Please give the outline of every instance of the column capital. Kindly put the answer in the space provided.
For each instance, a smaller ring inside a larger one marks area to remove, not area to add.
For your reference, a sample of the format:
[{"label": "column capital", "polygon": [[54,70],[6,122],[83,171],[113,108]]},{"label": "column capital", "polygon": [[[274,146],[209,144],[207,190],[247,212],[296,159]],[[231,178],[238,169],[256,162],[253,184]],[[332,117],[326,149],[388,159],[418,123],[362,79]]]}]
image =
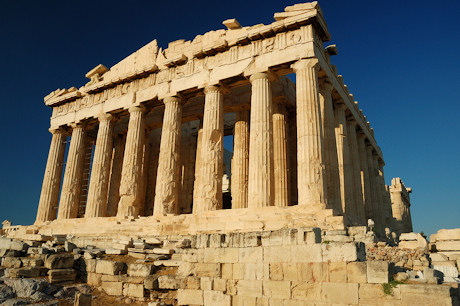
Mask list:
[{"label": "column capital", "polygon": [[133,106],[129,108],[128,107],[128,111],[129,113],[140,112],[144,112],[146,109],[144,105],[141,105],[137,106]]},{"label": "column capital", "polygon": [[359,130],[357,132],[357,137],[361,138],[366,139],[367,136],[366,135],[364,132],[365,131]]},{"label": "column capital", "polygon": [[69,124],[69,125],[72,129],[79,128],[85,128],[86,126],[86,122],[80,121],[78,122],[74,122]]},{"label": "column capital", "polygon": [[270,77],[270,76],[269,72],[259,72],[252,74],[250,77],[250,81],[251,83],[258,79],[269,79]]},{"label": "column capital", "polygon": [[180,95],[176,95],[172,96],[169,96],[164,98],[162,101],[165,105],[171,102],[173,102],[180,103],[180,104],[184,103],[184,98]]},{"label": "column capital", "polygon": [[355,127],[355,129],[358,124],[356,120],[354,120],[356,119],[352,117],[348,117],[347,120],[347,124],[349,124]]},{"label": "column capital", "polygon": [[204,93],[206,94],[212,92],[220,92],[221,94],[225,94],[230,93],[230,89],[226,86],[222,84],[218,84],[220,85],[207,85],[204,89]]},{"label": "column capital", "polygon": [[320,67],[319,62],[317,58],[309,58],[307,59],[301,59],[291,65],[291,67],[294,71],[295,72],[302,69],[309,68],[314,68],[318,71]]},{"label": "column capital", "polygon": [[66,132],[64,128],[60,127],[56,127],[58,128],[49,128],[48,130],[50,133],[54,135],[55,134],[64,134]]},{"label": "column capital", "polygon": [[331,93],[334,88],[334,87],[330,81],[326,78],[322,78],[320,79],[319,80],[319,90],[322,91],[326,91],[330,93]]},{"label": "column capital", "polygon": [[334,104],[336,108],[346,110],[347,108],[347,107],[343,99],[341,98],[334,100]]},{"label": "column capital", "polygon": [[111,121],[115,120],[115,118],[112,114],[108,113],[100,113],[97,117],[99,121],[99,122],[106,121]]}]

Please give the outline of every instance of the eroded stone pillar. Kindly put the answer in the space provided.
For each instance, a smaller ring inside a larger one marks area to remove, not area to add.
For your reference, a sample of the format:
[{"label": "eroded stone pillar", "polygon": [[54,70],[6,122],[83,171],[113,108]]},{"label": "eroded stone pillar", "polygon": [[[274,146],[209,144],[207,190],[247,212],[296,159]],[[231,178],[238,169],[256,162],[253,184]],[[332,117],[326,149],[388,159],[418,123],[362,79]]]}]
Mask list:
[{"label": "eroded stone pillar", "polygon": [[269,77],[268,73],[255,73],[250,78],[252,86],[250,121],[249,163],[248,186],[248,207],[256,207],[273,206],[274,202],[274,186],[273,178],[274,174],[273,157],[273,148],[272,95]]},{"label": "eroded stone pillar", "polygon": [[349,220],[354,212],[353,206],[354,202],[353,183],[353,177],[351,173],[350,159],[349,142],[347,135],[347,124],[345,111],[346,107],[343,103],[338,103],[334,111],[335,115],[335,127],[338,162],[340,185],[342,210]]},{"label": "eroded stone pillar", "polygon": [[140,202],[142,198],[142,182],[143,178],[142,167],[143,155],[144,151],[145,131],[144,113],[145,109],[143,106],[135,106],[128,109],[130,114],[123,161],[122,174],[119,193],[120,197],[118,205],[117,217],[121,218],[131,216],[136,218],[139,214]]},{"label": "eroded stone pillar", "polygon": [[200,190],[198,201],[194,207],[194,212],[222,209],[222,187],[223,165],[223,98],[222,89],[217,86],[209,86],[204,89],[205,95],[205,102],[203,122],[203,133],[201,143],[201,167]]},{"label": "eroded stone pillar", "polygon": [[49,221],[56,219],[57,208],[59,199],[59,195],[64,158],[66,133],[63,129],[49,129],[52,134],[52,138],[47,161],[40,197],[38,209],[35,223],[39,223]]},{"label": "eroded stone pillar", "polygon": [[290,201],[289,196],[289,189],[288,185],[289,181],[289,177],[287,153],[288,134],[287,131],[287,115],[285,105],[280,102],[274,104],[273,123],[273,145],[274,167],[274,206],[287,207]]},{"label": "eroded stone pillar", "polygon": [[154,215],[177,214],[178,194],[179,190],[180,148],[182,109],[182,98],[175,97],[168,97],[163,100],[165,106],[160,148],[156,186],[154,206]]},{"label": "eroded stone pillar", "polygon": [[78,210],[80,193],[83,163],[85,152],[85,146],[86,136],[85,125],[81,123],[76,124],[72,124],[72,134],[67,159],[63,183],[62,187],[61,196],[58,213],[58,219],[63,219],[76,218],[78,214]]},{"label": "eroded stone pillar", "polygon": [[87,201],[85,215],[86,218],[95,217],[102,217],[106,216],[107,207],[110,165],[112,156],[113,146],[113,117],[111,114],[105,113],[99,115],[99,126],[93,160],[90,181]]},{"label": "eroded stone pillar", "polygon": [[236,120],[234,128],[234,145],[233,149],[231,185],[232,203],[232,208],[246,208],[248,204],[248,181],[249,159],[249,110],[242,110],[236,113]]},{"label": "eroded stone pillar", "polygon": [[361,179],[363,198],[365,213],[366,220],[371,219],[373,214],[372,207],[373,200],[371,190],[368,164],[366,147],[365,140],[366,136],[362,133],[358,133],[358,145],[360,160]]},{"label": "eroded stone pillar", "polygon": [[296,75],[296,86],[297,142],[298,186],[298,201],[299,205],[317,205],[321,208],[324,208],[326,203],[325,194],[325,180],[323,156],[324,145],[321,124],[320,106],[318,88],[318,74],[319,66],[317,58],[299,60],[292,67]]},{"label": "eroded stone pillar", "polygon": [[367,145],[366,143],[366,155],[369,173],[370,192],[371,194],[372,200],[371,204],[372,208],[372,213],[370,217],[375,223],[377,217],[377,213],[378,205],[377,207],[378,200],[376,186],[377,188],[377,177],[378,173],[377,169],[374,168],[373,157],[373,149],[372,145],[368,143]]},{"label": "eroded stone pillar", "polygon": [[202,124],[202,120],[200,120],[200,126],[197,134],[197,138],[195,166],[195,175],[193,191],[193,211],[195,211],[199,196],[200,196],[200,189],[201,163],[202,163],[201,156],[201,147],[203,131]]},{"label": "eroded stone pillar", "polygon": [[147,182],[146,201],[144,212],[145,216],[149,216],[153,215],[154,199],[155,195],[156,179],[158,168],[158,163],[160,147],[161,129],[156,129],[151,133],[150,138],[151,138],[149,154],[149,165]]},{"label": "eroded stone pillar", "polygon": [[126,134],[115,135],[112,157],[110,174],[110,178],[108,200],[106,215],[109,216],[116,216],[117,213],[120,196],[119,192],[123,165],[123,160],[125,148],[126,138]]},{"label": "eroded stone pillar", "polygon": [[193,187],[195,171],[196,142],[196,136],[192,134],[192,129],[189,124],[183,124],[181,133],[180,160],[180,188],[178,204],[178,214],[191,213],[192,204],[193,200]]},{"label": "eroded stone pillar", "polygon": [[367,224],[366,219],[365,221],[364,206],[362,188],[361,178],[360,163],[360,158],[357,139],[356,130],[357,122],[353,119],[349,120],[351,121],[347,121],[347,131],[349,143],[348,142],[350,153],[350,163],[351,173],[353,180],[353,198],[354,202],[353,208],[354,208],[352,213],[356,216],[355,221],[362,225]]},{"label": "eroded stone pillar", "polygon": [[338,164],[338,159],[335,132],[334,112],[333,107],[332,95],[331,95],[333,88],[332,84],[327,81],[323,81],[320,85],[320,99],[321,111],[322,127],[324,139],[324,158],[325,170],[326,196],[329,207],[335,209],[338,213],[342,212],[340,188],[340,182]]}]

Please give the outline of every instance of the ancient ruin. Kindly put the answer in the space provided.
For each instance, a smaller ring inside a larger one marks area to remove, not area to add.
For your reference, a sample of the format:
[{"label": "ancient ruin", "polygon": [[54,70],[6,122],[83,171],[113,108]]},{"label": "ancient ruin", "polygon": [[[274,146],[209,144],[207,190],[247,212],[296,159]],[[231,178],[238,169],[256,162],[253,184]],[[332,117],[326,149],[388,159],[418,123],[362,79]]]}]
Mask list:
[{"label": "ancient ruin", "polygon": [[[53,135],[35,224],[53,227],[64,220],[112,217],[118,219],[147,217],[173,223],[183,219],[186,224],[200,223],[202,216],[217,215],[232,223],[237,216],[253,214],[245,209],[255,210],[262,217],[275,211],[285,216],[293,212],[313,216],[321,214],[330,218],[316,221],[315,226],[367,225],[369,218],[383,235],[385,227],[393,228],[393,210],[402,230],[411,230],[408,194],[400,179],[398,185],[403,191],[398,198],[395,188],[385,186],[382,153],[375,139],[373,130],[330,58],[338,53],[335,45],[323,46],[331,37],[317,4],[303,4],[286,8],[285,12],[275,14],[275,23],[244,28],[234,19],[224,20],[225,30],[211,31],[190,41],[172,41],[164,51],[153,41],[109,69],[100,64],[85,75],[90,81],[80,88],[58,89],[45,97],[45,104],[53,109],[50,131]],[[234,141],[230,180],[232,197],[224,204],[222,190],[223,166],[223,137],[232,135]],[[65,141],[69,137],[68,156],[64,161]],[[198,218],[173,218],[189,213]],[[286,75],[295,73],[295,85]],[[221,209],[238,210],[230,212]]]},{"label": "ancient ruin", "polygon": [[[338,53],[335,45],[324,46],[331,38],[319,4],[312,2],[285,7],[285,11],[274,15],[275,22],[268,25],[241,26],[236,19],[224,20],[225,28],[196,36],[192,41],[176,40],[162,50],[154,40],[109,69],[99,64],[85,75],[90,81],[80,88],[58,89],[44,98],[45,104],[52,108],[51,127],[52,138],[35,223],[26,227],[5,226],[3,233],[12,238],[45,243],[19,246],[18,252],[31,256],[64,252],[75,254],[75,261],[57,268],[47,256],[41,263],[45,268],[32,274],[48,273],[50,281],[75,280],[77,274],[90,285],[102,288],[107,295],[131,297],[140,300],[186,305],[300,305],[344,303],[380,305],[384,303],[399,305],[437,303],[451,305],[459,293],[451,287],[436,285],[441,280],[430,266],[430,251],[436,253],[439,268],[447,265],[450,280],[455,283],[460,253],[460,232],[451,232],[444,253],[437,253],[420,235],[412,233],[410,191],[398,177],[392,180],[391,186],[385,185],[383,155],[369,122],[331,60]],[[6,260],[10,276],[28,275],[28,258],[12,262]],[[396,276],[403,281],[412,280],[416,284],[398,285],[388,297],[380,286]],[[175,267],[171,275],[154,276],[157,267]],[[225,136],[233,136],[233,152],[223,150]],[[4,240],[5,249],[12,250],[13,241]],[[433,285],[422,285],[418,278]],[[399,240],[406,251],[398,249]],[[139,259],[134,263],[125,258]]]}]

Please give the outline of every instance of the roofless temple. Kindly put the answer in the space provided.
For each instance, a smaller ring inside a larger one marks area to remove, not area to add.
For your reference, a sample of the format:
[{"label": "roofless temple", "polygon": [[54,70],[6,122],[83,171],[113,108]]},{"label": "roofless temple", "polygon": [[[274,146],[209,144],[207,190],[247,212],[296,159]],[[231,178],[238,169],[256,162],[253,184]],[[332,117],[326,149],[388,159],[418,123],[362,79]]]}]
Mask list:
[{"label": "roofless temple", "polygon": [[[411,231],[409,190],[398,177],[391,186],[386,186],[384,178],[384,159],[370,124],[330,58],[338,53],[335,45],[326,45],[330,37],[322,12],[316,2],[288,6],[283,13],[273,15],[276,21],[268,25],[242,26],[234,19],[223,21],[225,28],[196,36],[192,41],[179,40],[172,42],[163,51],[154,40],[109,69],[99,64],[85,75],[90,81],[80,88],[58,89],[44,98],[45,104],[52,108],[51,127],[52,138],[38,208],[35,225],[45,232],[76,234],[107,232],[194,233],[201,231],[241,231],[303,226],[339,229],[352,225],[375,224],[375,229],[382,235],[387,227],[400,232]],[[223,138],[233,136],[233,156],[224,161]],[[223,194],[223,178],[230,179],[229,193]]]}]

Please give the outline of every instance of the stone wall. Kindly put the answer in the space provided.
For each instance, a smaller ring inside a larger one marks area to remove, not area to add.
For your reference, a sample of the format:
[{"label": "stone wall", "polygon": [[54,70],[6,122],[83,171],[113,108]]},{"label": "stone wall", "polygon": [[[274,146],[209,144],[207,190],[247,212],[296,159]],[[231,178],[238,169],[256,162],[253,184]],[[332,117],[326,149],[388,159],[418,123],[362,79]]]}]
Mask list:
[{"label": "stone wall", "polygon": [[[396,270],[391,268],[394,263],[398,264],[400,257],[409,256],[413,259],[412,266],[403,265],[409,272],[417,269],[416,261],[426,256],[426,249],[416,250],[403,250],[374,242],[373,232],[364,227],[349,228],[345,230],[322,230],[316,227],[301,227],[287,229],[233,233],[211,233],[188,235],[138,237],[120,236],[109,243],[110,237],[87,238],[30,234],[26,237],[36,239],[26,243],[3,238],[0,242],[3,268],[0,269],[9,278],[45,276],[49,282],[58,284],[64,280],[75,280],[85,282],[94,288],[93,295],[103,292],[122,304],[129,299],[152,304],[163,302],[167,304],[180,305],[309,305],[313,304],[330,305],[338,304],[361,305],[456,305],[459,293],[456,284],[439,285],[435,283],[427,284],[411,278],[402,283],[390,283]],[[107,244],[105,248],[95,247],[92,242]]]}]

